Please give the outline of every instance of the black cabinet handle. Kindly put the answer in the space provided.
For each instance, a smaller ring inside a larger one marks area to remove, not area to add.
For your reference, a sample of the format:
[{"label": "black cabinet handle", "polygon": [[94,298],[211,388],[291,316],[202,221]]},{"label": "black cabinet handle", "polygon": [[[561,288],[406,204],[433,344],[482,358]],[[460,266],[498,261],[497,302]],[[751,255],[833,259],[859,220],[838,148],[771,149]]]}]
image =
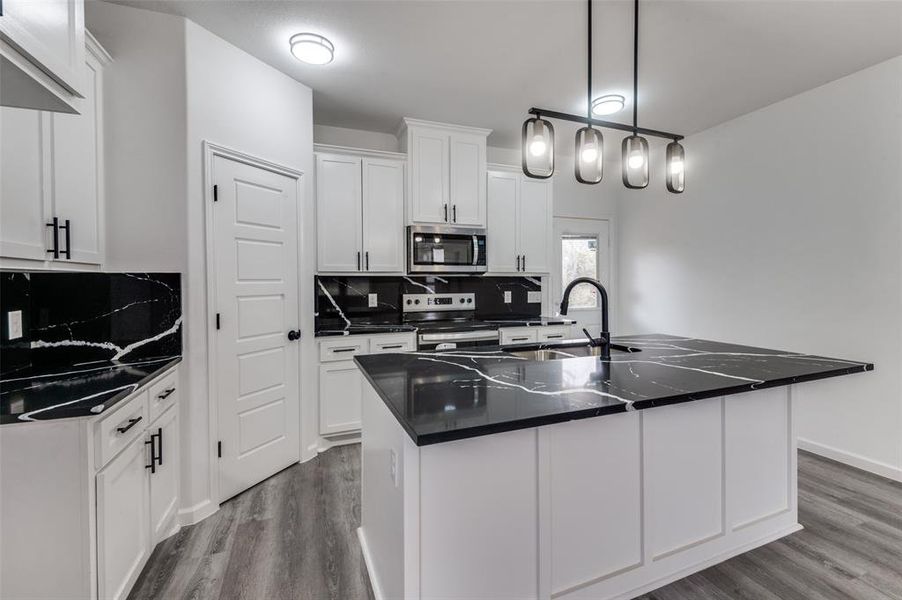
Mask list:
[{"label": "black cabinet handle", "polygon": [[447,203],[443,205],[444,213],[444,221],[447,222],[448,222],[448,205]]},{"label": "black cabinet handle", "polygon": [[176,388],[172,387],[165,390],[156,397],[159,399],[165,399],[175,392]]},{"label": "black cabinet handle", "polygon": [[360,271],[361,269],[361,254],[359,250],[357,253],[357,270]]},{"label": "black cabinet handle", "polygon": [[530,339],[527,337],[515,337],[510,339],[513,342],[523,341],[527,341]]},{"label": "black cabinet handle", "polygon": [[455,224],[456,222],[456,204],[452,206],[452,219]]},{"label": "black cabinet handle", "polygon": [[383,346],[380,348],[384,350],[389,349],[396,349],[401,348],[405,345],[401,344],[395,344],[393,345],[389,345]]},{"label": "black cabinet handle", "polygon": [[145,445],[150,445],[150,464],[145,466],[146,469],[150,469],[152,474],[156,472],[157,459],[156,455],[155,446],[155,439],[156,434],[151,434],[150,439],[145,441]]},{"label": "black cabinet handle", "polygon": [[290,330],[287,336],[289,341],[295,341],[301,338],[301,331],[299,330]]},{"label": "black cabinet handle", "polygon": [[365,253],[365,270],[369,271],[369,253],[367,250]]},{"label": "black cabinet handle", "polygon": [[117,427],[117,431],[121,434],[126,432],[136,425],[136,424],[142,420],[143,416],[137,416],[139,417],[132,418],[128,420],[128,424],[124,426]]},{"label": "black cabinet handle", "polygon": [[59,259],[59,221],[57,217],[53,217],[52,222],[46,223],[46,227],[53,227],[53,248],[47,250],[47,253],[52,253],[54,259]]},{"label": "black cabinet handle", "polygon": [[519,273],[520,270],[520,255],[517,255],[517,266],[516,268]]},{"label": "black cabinet handle", "polygon": [[61,254],[65,254],[66,260],[71,260],[71,224],[69,219],[65,219],[65,225],[60,225],[58,229],[65,229],[65,235],[66,249],[59,252]]},{"label": "black cabinet handle", "polygon": [[162,466],[163,462],[163,431],[160,426],[156,435],[157,437],[158,448],[157,463],[158,465]]},{"label": "black cabinet handle", "polygon": [[339,353],[352,352],[357,350],[359,348],[355,347],[351,347],[349,348],[336,348],[331,351],[334,353]]},{"label": "black cabinet handle", "polygon": [[524,254],[522,257],[522,270],[524,271],[528,270],[526,268],[526,257]]},{"label": "black cabinet handle", "polygon": [[555,334],[557,335],[546,335],[546,339],[562,339],[563,337],[563,335]]}]

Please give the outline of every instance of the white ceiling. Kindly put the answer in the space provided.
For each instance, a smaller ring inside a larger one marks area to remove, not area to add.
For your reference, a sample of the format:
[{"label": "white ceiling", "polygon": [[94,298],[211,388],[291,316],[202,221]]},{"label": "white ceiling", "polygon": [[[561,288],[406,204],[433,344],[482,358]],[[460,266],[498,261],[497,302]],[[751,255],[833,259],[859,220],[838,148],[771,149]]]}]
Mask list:
[{"label": "white ceiling", "polygon": [[[404,116],[484,127],[496,130],[488,142],[493,146],[519,147],[519,128],[531,105],[576,113],[586,110],[586,3],[581,0],[355,0],[299,1],[249,0],[112,0],[118,3],[183,15],[314,89],[315,123],[394,133]],[[697,132],[902,53],[902,0],[702,0],[640,0],[639,123],[643,126],[688,134]],[[598,0],[594,1],[594,95],[612,91],[631,96],[632,39],[632,1]],[[287,42],[291,34],[306,31],[320,32],[335,42],[335,62],[321,67],[304,65],[291,56]],[[631,105],[611,119],[630,121]]]}]

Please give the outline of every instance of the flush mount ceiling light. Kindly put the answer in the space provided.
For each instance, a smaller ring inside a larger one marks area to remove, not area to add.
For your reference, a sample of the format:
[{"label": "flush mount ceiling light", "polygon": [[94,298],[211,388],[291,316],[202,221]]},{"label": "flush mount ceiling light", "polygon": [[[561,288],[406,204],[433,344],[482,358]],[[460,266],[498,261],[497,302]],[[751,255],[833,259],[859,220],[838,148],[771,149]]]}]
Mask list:
[{"label": "flush mount ceiling light", "polygon": [[292,54],[299,60],[308,64],[319,65],[323,65],[332,62],[334,55],[334,46],[326,37],[313,33],[299,33],[292,36],[289,41]]},{"label": "flush mount ceiling light", "polygon": [[603,174],[603,137],[598,128],[614,129],[631,133],[622,141],[622,159],[623,181],[627,188],[639,189],[647,186],[649,179],[649,159],[648,140],[642,135],[673,140],[666,151],[666,188],[673,193],[681,193],[684,188],[685,152],[679,142],[685,136],[638,126],[638,0],[634,0],[633,79],[633,119],[631,125],[593,118],[596,115],[612,114],[622,109],[626,100],[621,94],[607,94],[592,100],[592,0],[588,0],[587,31],[587,116],[582,116],[533,107],[528,112],[533,116],[524,122],[521,152],[523,171],[528,177],[549,178],[554,172],[553,145],[553,130],[546,118],[557,119],[586,124],[576,133],[574,161],[575,178],[581,183],[592,184],[600,182]]},{"label": "flush mount ceiling light", "polygon": [[608,94],[599,97],[592,101],[592,115],[599,116],[603,116],[616,113],[623,109],[625,104],[625,97],[619,94]]}]

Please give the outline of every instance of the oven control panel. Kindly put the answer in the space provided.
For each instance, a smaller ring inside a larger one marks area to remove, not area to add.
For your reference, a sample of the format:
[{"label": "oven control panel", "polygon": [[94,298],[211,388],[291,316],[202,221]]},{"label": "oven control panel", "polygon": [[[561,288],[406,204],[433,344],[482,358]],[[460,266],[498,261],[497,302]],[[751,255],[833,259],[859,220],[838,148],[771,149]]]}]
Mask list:
[{"label": "oven control panel", "polygon": [[473,311],[476,307],[475,293],[448,293],[446,294],[402,294],[402,308],[403,312],[424,312],[447,311]]}]

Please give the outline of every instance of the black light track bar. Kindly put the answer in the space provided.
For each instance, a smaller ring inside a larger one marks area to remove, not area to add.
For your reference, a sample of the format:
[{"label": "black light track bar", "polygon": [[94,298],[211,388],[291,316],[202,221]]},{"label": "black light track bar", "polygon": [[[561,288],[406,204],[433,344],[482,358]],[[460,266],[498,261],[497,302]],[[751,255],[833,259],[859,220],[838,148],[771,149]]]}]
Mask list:
[{"label": "black light track bar", "polygon": [[678,141],[684,139],[682,135],[651,129],[597,119],[533,107],[527,112],[531,115],[554,119],[563,120],[591,125],[597,127],[613,129],[630,132],[634,132],[650,136]]}]

